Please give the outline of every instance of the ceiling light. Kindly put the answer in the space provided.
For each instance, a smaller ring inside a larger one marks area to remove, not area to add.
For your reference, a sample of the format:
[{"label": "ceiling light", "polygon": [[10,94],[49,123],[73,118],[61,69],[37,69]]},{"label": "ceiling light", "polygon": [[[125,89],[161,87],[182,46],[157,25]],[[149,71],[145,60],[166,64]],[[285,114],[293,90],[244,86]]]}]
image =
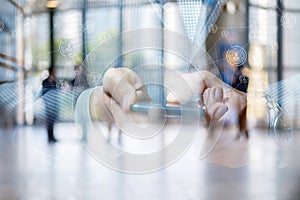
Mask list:
[{"label": "ceiling light", "polygon": [[48,0],[46,6],[48,8],[52,8],[52,9],[57,7],[59,3],[59,1],[57,0]]}]

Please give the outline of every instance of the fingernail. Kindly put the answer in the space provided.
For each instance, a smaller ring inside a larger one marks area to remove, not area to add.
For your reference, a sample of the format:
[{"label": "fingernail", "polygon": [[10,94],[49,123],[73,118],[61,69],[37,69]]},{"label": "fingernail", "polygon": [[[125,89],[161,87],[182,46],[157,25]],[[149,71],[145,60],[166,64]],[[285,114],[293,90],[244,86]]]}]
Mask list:
[{"label": "fingernail", "polygon": [[[136,96],[135,100],[138,101],[149,101],[149,97],[147,93],[148,92],[140,91],[142,90],[137,90],[135,93],[135,98]],[[133,101],[129,102],[132,103],[132,102]]]},{"label": "fingernail", "polygon": [[174,103],[172,102],[177,102],[177,99],[175,95],[171,93],[169,93],[166,98],[167,102]]},{"label": "fingernail", "polygon": [[226,105],[222,105],[224,106],[220,106],[215,113],[215,116],[213,116],[217,119],[219,119],[227,112],[228,108]]}]

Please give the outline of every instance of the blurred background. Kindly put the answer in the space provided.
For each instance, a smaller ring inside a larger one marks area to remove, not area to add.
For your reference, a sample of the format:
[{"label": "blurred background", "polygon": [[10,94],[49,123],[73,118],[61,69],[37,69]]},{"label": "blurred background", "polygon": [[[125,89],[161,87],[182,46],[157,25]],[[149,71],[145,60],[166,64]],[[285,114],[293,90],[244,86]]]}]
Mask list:
[{"label": "blurred background", "polygon": [[[80,141],[73,124],[76,95],[72,89],[77,73],[74,67],[79,65],[83,67],[89,88],[100,84],[103,73],[110,67],[128,67],[140,72],[143,65],[154,66],[153,70],[162,72],[166,66],[171,69],[180,70],[189,63],[180,55],[186,55],[186,49],[177,47],[179,34],[189,38],[193,31],[190,27],[198,23],[205,25],[208,36],[204,43],[199,45],[206,53],[198,68],[211,70],[229,85],[238,87],[237,82],[247,85],[240,89],[248,91],[247,120],[250,133],[264,131],[268,132],[270,124],[270,107],[266,107],[266,99],[262,97],[267,88],[273,85],[276,91],[273,95],[288,113],[294,130],[298,130],[300,123],[299,76],[290,83],[288,88],[277,88],[277,83],[300,73],[297,53],[300,49],[299,23],[300,19],[300,3],[295,0],[234,0],[222,1],[219,9],[220,13],[215,24],[205,24],[212,14],[210,8],[221,2],[215,0],[190,1],[195,9],[189,10],[191,19],[182,18],[182,9],[177,1],[169,0],[0,0],[0,122],[1,140],[0,172],[2,177],[0,187],[0,197],[4,199],[96,199],[100,196],[107,199],[124,199],[134,197],[147,198],[135,188],[133,193],[127,193],[125,188],[134,189],[135,182],[126,175],[121,175],[99,166],[80,145]],[[294,190],[278,192],[281,182],[297,187],[299,180],[288,181],[290,177],[299,173],[292,173],[281,180],[280,174],[289,174],[289,172],[277,172],[275,167],[267,170],[265,180],[269,184],[264,189],[258,190],[257,182],[246,175],[249,169],[242,168],[234,171],[227,168],[218,168],[213,165],[198,167],[190,169],[179,164],[168,171],[163,171],[155,175],[149,175],[149,182],[145,181],[143,175],[137,178],[142,183],[139,190],[147,193],[149,188],[155,199],[194,199],[198,197],[205,199],[213,199],[224,195],[229,198],[237,197],[229,191],[241,183],[243,187],[250,188],[248,193],[240,188],[240,195],[248,199],[262,196],[266,199],[282,199],[298,197]],[[55,134],[60,141],[55,147],[46,144],[46,114],[45,103],[42,97],[42,83],[49,75],[50,69],[55,69],[56,87],[59,93],[55,100],[58,104]],[[132,40],[127,39],[126,32],[138,41],[153,43],[160,48],[131,51]],[[220,189],[225,193],[215,193],[214,189],[199,189],[195,188],[206,181],[215,186],[230,181],[232,187]],[[183,176],[177,174],[176,170],[196,172],[199,178],[197,182],[188,182]],[[107,184],[122,193],[111,194],[107,191],[99,195],[96,191],[96,185],[104,186],[105,190],[111,190],[103,180],[109,180]],[[142,75],[143,79],[163,81],[163,75],[156,72],[150,76]],[[262,164],[249,170],[258,177],[264,166]],[[62,177],[68,177],[64,192],[57,185],[65,185]],[[252,158],[264,159],[263,155],[255,151]],[[268,155],[263,143],[257,142],[260,149]],[[93,179],[93,172],[107,175]],[[164,94],[153,97],[158,101],[163,101]],[[164,52],[169,48],[175,48],[176,52]],[[148,187],[148,183],[158,184],[157,187]],[[268,166],[278,166],[271,160]],[[204,14],[202,18],[198,18],[200,10]],[[280,100],[287,93],[288,99]],[[274,176],[276,180],[274,184],[270,183]],[[207,194],[200,194],[203,190],[207,190]],[[208,172],[206,179],[201,176]],[[187,186],[179,183],[187,181]],[[241,177],[232,180],[231,176]],[[299,169],[297,164],[292,170]],[[233,57],[228,54],[232,50]],[[168,173],[176,176],[168,177]],[[47,180],[39,180],[42,176]],[[179,189],[180,194],[174,193]],[[186,41],[179,41],[187,45]],[[242,184],[247,181],[247,186]],[[136,30],[147,30],[142,32]]]},{"label": "blurred background", "polygon": [[[59,1],[6,1],[1,2],[1,68],[0,78],[4,92],[3,83],[18,83],[17,88],[10,88],[6,97],[1,97],[1,112],[6,116],[0,123],[5,124],[32,124],[38,119],[42,118],[43,104],[35,101],[39,95],[41,83],[49,74],[48,70],[52,65],[56,70],[56,82],[68,84],[75,76],[74,65],[85,63],[90,79],[101,76],[108,67],[122,66],[129,67],[137,66],[143,63],[150,63],[163,64],[176,69],[182,68],[184,61],[177,56],[162,50],[147,50],[128,53],[124,52],[131,42],[118,36],[123,32],[146,28],[154,28],[158,30],[170,30],[182,34],[189,34],[183,21],[180,16],[180,11],[176,2],[170,1],[161,2],[137,1]],[[215,25],[209,25],[209,36],[204,47],[215,63],[224,82],[232,77],[232,72],[226,79],[226,70],[233,68],[226,60],[226,51],[233,47],[241,47],[246,53],[243,70],[249,79],[248,89],[249,93],[248,120],[256,126],[267,126],[268,122],[265,102],[253,95],[256,92],[261,92],[271,84],[298,73],[297,52],[299,38],[297,32],[298,9],[296,1],[256,1],[229,1],[221,9],[221,13]],[[155,40],[160,41],[161,47],[176,44],[176,37],[157,31],[138,36],[136,40]],[[72,120],[73,107],[64,106],[64,113],[60,113],[59,119],[68,121]],[[299,104],[293,104],[290,114],[299,123]],[[198,7],[208,14],[209,3],[205,4],[198,1]],[[109,39],[113,40],[108,48],[100,45]],[[63,50],[70,44],[73,49]],[[111,64],[111,59],[117,57],[115,63]],[[13,91],[18,95],[11,99]],[[208,19],[204,18],[203,23]],[[201,68],[210,68],[206,66]]]}]

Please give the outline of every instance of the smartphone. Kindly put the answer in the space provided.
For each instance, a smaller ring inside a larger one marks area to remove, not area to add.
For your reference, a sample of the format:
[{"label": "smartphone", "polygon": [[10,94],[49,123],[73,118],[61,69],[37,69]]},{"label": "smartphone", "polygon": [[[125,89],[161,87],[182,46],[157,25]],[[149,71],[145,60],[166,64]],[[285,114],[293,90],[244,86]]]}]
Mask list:
[{"label": "smartphone", "polygon": [[[131,105],[131,111],[134,112],[145,114],[148,114],[150,110],[150,109],[154,109],[157,111],[166,112],[164,113],[168,116],[166,117],[181,117],[183,113],[187,113],[189,112],[194,113],[198,110],[194,110],[196,109],[192,107],[191,108],[185,107],[183,107],[178,104],[171,104],[163,105],[147,103],[139,103]],[[205,112],[205,110],[200,108],[195,108],[198,109],[199,109],[199,114],[200,116],[204,116]]]}]

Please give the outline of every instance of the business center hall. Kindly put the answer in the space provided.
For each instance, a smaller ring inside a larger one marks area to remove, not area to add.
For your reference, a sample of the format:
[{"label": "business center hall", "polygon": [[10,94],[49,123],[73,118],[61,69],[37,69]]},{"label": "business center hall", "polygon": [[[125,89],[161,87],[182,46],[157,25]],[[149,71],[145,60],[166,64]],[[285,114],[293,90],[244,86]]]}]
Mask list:
[{"label": "business center hall", "polygon": [[79,200],[105,199],[109,200],[138,199],[178,200],[191,199],[235,199],[296,200],[300,198],[300,166],[297,159],[300,151],[300,103],[300,67],[298,61],[298,54],[300,47],[299,27],[300,17],[300,7],[297,0],[1,0],[0,6],[0,199]]}]

